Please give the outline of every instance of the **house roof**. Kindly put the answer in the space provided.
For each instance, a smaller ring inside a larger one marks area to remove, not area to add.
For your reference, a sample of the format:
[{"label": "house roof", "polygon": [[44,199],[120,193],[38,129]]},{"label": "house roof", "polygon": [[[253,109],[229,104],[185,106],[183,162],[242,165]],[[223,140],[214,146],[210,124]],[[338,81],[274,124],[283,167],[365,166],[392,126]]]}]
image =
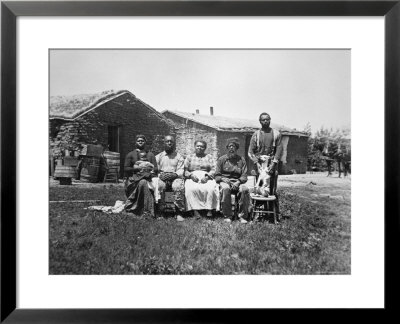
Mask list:
[{"label": "house roof", "polygon": [[130,95],[149,109],[172,126],[174,124],[163,115],[152,107],[138,98],[129,91],[125,90],[116,91],[112,90],[109,90],[98,93],[92,94],[86,94],[67,96],[50,96],[50,119],[73,120],[98,107],[116,98],[125,94],[129,94]]},{"label": "house roof", "polygon": [[68,96],[50,96],[50,119],[63,119],[70,120],[74,119],[91,110],[96,108],[101,105],[122,95],[130,92],[126,90],[117,91],[109,90],[98,93],[92,94],[83,94]]},{"label": "house roof", "polygon": [[[219,131],[242,132],[253,132],[260,128],[260,124],[258,120],[239,119],[221,116],[198,114],[177,111],[165,110],[161,114],[169,113],[192,121],[202,125],[210,127]],[[284,135],[291,135],[304,136],[308,137],[307,133],[281,125],[273,123],[271,123],[271,127],[277,129]]]}]

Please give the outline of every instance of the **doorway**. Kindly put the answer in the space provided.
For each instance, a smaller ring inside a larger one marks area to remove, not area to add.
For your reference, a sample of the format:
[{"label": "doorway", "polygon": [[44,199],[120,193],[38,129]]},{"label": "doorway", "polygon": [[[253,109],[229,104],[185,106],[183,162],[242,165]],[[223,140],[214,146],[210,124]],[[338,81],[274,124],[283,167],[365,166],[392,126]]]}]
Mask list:
[{"label": "doorway", "polygon": [[118,126],[110,126],[109,124],[108,129],[108,147],[110,151],[115,152],[120,152],[120,127]]}]

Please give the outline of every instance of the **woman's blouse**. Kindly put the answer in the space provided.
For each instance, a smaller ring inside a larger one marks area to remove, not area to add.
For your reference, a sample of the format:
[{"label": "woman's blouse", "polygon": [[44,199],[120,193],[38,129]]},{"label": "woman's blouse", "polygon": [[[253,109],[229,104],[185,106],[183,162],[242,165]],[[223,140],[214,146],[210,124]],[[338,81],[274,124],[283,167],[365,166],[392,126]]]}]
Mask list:
[{"label": "woman's blouse", "polygon": [[184,170],[185,170],[184,174],[186,178],[190,178],[190,176],[193,171],[200,170],[205,171],[207,175],[211,178],[213,178],[215,173],[215,162],[212,156],[208,154],[201,156],[197,156],[196,154],[192,154],[192,155],[187,156],[184,163]]},{"label": "woman's blouse", "polygon": [[[136,149],[127,154],[127,155],[125,159],[124,168],[124,173],[126,177],[129,177],[133,175],[133,174],[141,170],[137,168],[135,169],[134,167],[135,163],[140,160],[139,155],[140,151],[142,150]],[[148,161],[154,165],[154,169],[153,171],[156,175],[158,172],[157,163],[155,157],[153,153],[149,151],[144,151],[146,152]]]}]

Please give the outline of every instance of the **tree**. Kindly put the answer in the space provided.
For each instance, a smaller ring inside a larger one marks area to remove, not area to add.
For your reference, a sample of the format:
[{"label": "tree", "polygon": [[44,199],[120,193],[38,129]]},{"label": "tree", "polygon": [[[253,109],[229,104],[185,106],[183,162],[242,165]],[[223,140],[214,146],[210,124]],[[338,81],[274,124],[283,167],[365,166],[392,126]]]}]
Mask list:
[{"label": "tree", "polygon": [[333,128],[328,129],[323,127],[316,131],[315,135],[311,137],[311,126],[308,122],[304,129],[304,131],[310,134],[308,142],[308,168],[310,171],[314,167],[321,169],[326,169],[326,159],[333,159],[339,151],[346,155],[348,160],[350,160],[351,148],[351,132],[349,127],[338,128],[334,130]]},{"label": "tree", "polygon": [[306,122],[308,123],[304,126],[303,131],[309,135],[310,137],[312,133],[312,130],[310,122]]}]

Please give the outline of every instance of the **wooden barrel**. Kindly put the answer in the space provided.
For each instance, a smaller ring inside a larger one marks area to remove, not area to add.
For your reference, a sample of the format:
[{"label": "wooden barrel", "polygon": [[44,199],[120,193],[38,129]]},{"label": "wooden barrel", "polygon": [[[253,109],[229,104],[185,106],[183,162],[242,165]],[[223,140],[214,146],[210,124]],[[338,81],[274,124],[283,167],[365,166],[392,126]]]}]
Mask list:
[{"label": "wooden barrel", "polygon": [[76,178],[77,174],[76,172],[76,168],[71,166],[57,165],[55,169],[54,176],[54,178]]},{"label": "wooden barrel", "polygon": [[96,182],[98,181],[98,177],[100,165],[100,157],[86,156],[84,157],[83,158],[82,167],[80,175],[80,179],[83,181],[88,182]]},{"label": "wooden barrel", "polygon": [[120,154],[119,152],[105,151],[104,150],[103,155],[104,157],[108,166],[111,167],[118,167],[119,169],[120,163]]},{"label": "wooden barrel", "polygon": [[80,154],[83,155],[90,157],[100,157],[103,152],[103,146],[101,145],[86,144],[88,145],[84,145],[82,149]]},{"label": "wooden barrel", "polygon": [[65,156],[67,157],[64,157],[64,161],[63,165],[66,166],[76,167],[78,164],[78,158],[69,156]]}]

